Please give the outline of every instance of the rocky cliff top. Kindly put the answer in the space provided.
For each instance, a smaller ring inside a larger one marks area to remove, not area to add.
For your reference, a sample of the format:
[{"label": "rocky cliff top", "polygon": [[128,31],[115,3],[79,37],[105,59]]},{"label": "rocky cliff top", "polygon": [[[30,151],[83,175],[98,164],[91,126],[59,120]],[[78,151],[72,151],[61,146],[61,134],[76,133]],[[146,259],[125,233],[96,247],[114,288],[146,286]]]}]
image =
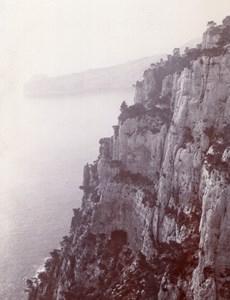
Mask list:
[{"label": "rocky cliff top", "polygon": [[123,103],[118,123],[114,128],[114,136],[100,140],[99,158],[92,164],[87,164],[84,169],[82,209],[75,209],[69,235],[63,238],[60,249],[55,249],[45,264],[45,272],[40,273],[36,279],[27,281],[30,299],[115,299],[157,299],[161,300],[176,299],[204,299],[217,300],[230,299],[230,207],[229,203],[230,185],[230,25],[227,17],[221,26],[211,24],[204,36],[203,43],[181,55],[177,47],[167,60],[158,62],[145,71],[143,80],[136,83],[135,104],[129,107]]}]

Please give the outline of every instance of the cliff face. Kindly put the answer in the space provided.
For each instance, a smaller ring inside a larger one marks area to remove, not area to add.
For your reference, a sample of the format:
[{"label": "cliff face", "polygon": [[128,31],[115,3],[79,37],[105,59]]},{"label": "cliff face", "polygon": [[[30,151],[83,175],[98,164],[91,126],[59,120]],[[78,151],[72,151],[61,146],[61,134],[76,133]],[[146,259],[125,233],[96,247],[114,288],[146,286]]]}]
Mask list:
[{"label": "cliff face", "polygon": [[173,55],[144,73],[144,80],[136,85],[135,105],[124,109],[119,117],[119,123],[114,128],[114,137],[100,139],[100,156],[92,165],[86,165],[84,172],[82,209],[74,210],[70,233],[61,241],[61,248],[50,253],[52,257],[45,264],[46,271],[39,274],[38,279],[33,281],[28,280],[29,299],[176,299],[230,299],[230,206],[229,202],[230,188],[230,55],[227,43],[217,45],[223,30],[230,32],[230,27],[223,25],[221,31],[217,30],[212,47],[206,46],[208,33],[204,36],[203,46],[199,49],[192,49],[184,56]]}]

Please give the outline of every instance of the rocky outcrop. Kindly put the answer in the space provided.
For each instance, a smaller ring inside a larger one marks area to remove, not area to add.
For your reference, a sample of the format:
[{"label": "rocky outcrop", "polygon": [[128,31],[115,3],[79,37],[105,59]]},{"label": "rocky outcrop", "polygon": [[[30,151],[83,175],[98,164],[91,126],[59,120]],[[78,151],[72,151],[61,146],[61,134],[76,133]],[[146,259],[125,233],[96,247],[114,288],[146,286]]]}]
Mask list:
[{"label": "rocky outcrop", "polygon": [[[229,203],[230,187],[230,54],[226,46],[230,40],[226,39],[226,32],[230,32],[229,25],[222,25],[218,40],[208,42],[206,37],[203,43],[203,48],[191,49],[183,56],[177,55],[169,56],[167,61],[161,62],[146,71],[142,82],[137,82],[136,89],[135,104],[122,110],[112,138],[100,139],[100,157],[92,164],[85,167],[82,189],[84,193],[81,209],[74,210],[70,233],[61,241],[61,248],[50,253],[52,257],[45,264],[45,272],[39,274],[38,278],[32,281],[28,280],[29,299],[160,299],[216,299],[221,300],[230,298],[230,207]],[[220,42],[214,48],[209,45]]]}]

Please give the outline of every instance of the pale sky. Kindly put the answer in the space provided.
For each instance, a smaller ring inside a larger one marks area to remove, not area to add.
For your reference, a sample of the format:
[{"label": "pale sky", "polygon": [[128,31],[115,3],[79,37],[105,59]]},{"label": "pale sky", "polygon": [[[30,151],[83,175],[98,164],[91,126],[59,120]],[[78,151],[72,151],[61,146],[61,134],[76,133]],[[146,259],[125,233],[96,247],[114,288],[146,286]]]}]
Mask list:
[{"label": "pale sky", "polygon": [[213,20],[220,24],[225,15],[230,15],[230,0],[0,0],[0,30],[1,42],[0,53],[0,80],[9,80],[9,77],[27,79],[33,74],[39,74],[59,75],[94,68],[112,65],[160,53],[171,53],[172,49],[182,45],[192,39],[200,36],[205,31],[207,22]]}]

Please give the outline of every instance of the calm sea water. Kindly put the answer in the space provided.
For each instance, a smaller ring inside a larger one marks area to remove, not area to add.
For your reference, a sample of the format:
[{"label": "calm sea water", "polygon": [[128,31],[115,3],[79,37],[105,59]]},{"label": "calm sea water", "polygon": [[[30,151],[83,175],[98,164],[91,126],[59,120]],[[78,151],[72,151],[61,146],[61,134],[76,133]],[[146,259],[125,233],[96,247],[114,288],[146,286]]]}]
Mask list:
[{"label": "calm sea water", "polygon": [[82,194],[78,187],[82,182],[82,172],[85,162],[91,162],[98,157],[98,141],[101,137],[112,136],[112,125],[116,124],[120,105],[123,99],[132,104],[134,91],[131,89],[119,91],[104,91],[79,94],[75,96],[31,99],[24,98],[20,92],[7,92],[1,97],[0,108],[0,299],[8,300],[24,300],[26,296],[23,291],[25,279],[34,275],[37,269],[53,248],[58,247],[62,237],[68,233],[72,214],[72,208],[80,206]]}]

